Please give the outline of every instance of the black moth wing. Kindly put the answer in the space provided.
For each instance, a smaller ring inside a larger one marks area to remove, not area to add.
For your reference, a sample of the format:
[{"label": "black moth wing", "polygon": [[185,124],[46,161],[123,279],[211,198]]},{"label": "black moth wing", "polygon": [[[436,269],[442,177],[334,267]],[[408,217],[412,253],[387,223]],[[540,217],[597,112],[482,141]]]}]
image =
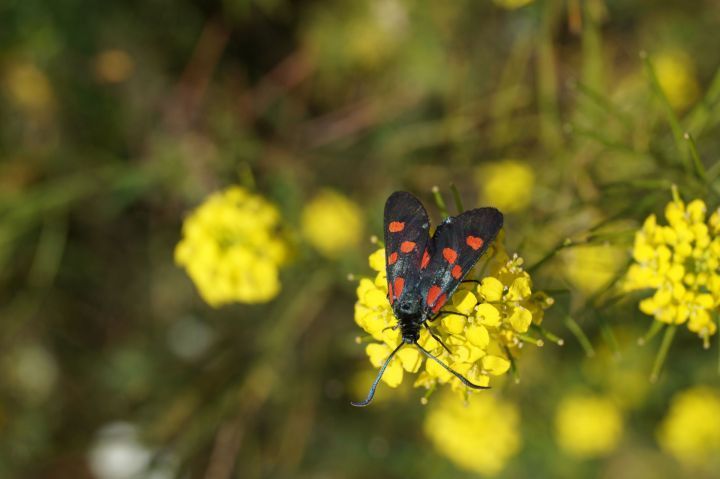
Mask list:
[{"label": "black moth wing", "polygon": [[386,253],[386,267],[388,283],[388,298],[397,317],[399,313],[399,304],[404,300],[409,300],[417,304],[418,296],[412,297],[419,282],[421,261],[429,240],[429,221],[427,213],[421,202],[410,193],[400,191],[392,194],[386,202],[384,214],[384,233]]},{"label": "black moth wing", "polygon": [[455,217],[449,217],[438,226],[429,244],[430,259],[427,268],[423,270],[420,282],[424,311],[424,318],[429,319],[433,318],[452,295],[462,280],[485,252],[503,226],[503,215],[496,208],[486,207],[467,211]]}]

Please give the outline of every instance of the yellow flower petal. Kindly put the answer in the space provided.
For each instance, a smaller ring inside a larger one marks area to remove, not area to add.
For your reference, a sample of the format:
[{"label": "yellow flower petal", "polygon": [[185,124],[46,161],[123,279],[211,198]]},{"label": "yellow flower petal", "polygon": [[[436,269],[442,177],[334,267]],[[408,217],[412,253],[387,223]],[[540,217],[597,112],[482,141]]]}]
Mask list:
[{"label": "yellow flower petal", "polygon": [[500,314],[497,308],[490,304],[486,303],[482,303],[476,307],[476,316],[480,322],[486,326],[491,327],[497,327],[500,323]]},{"label": "yellow flower petal", "polygon": [[484,370],[493,375],[501,375],[505,373],[509,370],[510,366],[510,361],[502,357],[497,356],[493,355],[487,355],[482,358],[482,366]]},{"label": "yellow flower petal", "polygon": [[487,330],[484,326],[480,325],[474,325],[467,328],[466,335],[470,343],[482,349],[486,348],[489,342],[489,334]]},{"label": "yellow flower petal", "polygon": [[532,314],[526,309],[518,305],[513,311],[510,317],[510,322],[513,328],[518,332],[523,333],[527,332],[532,321]]},{"label": "yellow flower petal", "polygon": [[480,294],[484,297],[485,301],[492,302],[496,302],[502,300],[503,287],[502,283],[496,278],[492,277],[485,277],[481,282],[479,289]]}]

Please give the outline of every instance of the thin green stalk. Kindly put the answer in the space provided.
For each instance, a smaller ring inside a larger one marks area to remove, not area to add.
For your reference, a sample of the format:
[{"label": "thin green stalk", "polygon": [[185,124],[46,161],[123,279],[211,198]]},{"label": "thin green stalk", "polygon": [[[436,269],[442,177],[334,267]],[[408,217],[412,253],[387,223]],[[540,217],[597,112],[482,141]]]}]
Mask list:
[{"label": "thin green stalk", "polygon": [[600,314],[599,318],[600,326],[602,335],[609,347],[612,352],[614,358],[618,360],[621,356],[620,348],[618,342],[614,333],[611,327],[605,319]]},{"label": "thin green stalk", "polygon": [[549,341],[559,346],[564,346],[564,340],[553,333],[547,330],[540,325],[532,324],[531,328],[536,331]]},{"label": "thin green stalk", "polygon": [[656,382],[658,378],[663,365],[665,361],[673,340],[678,325],[668,325],[665,331],[660,348],[656,357],[650,378],[650,382]]},{"label": "thin green stalk", "polygon": [[713,77],[704,97],[693,109],[687,116],[685,123],[689,129],[700,135],[705,129],[712,114],[720,101],[720,70],[719,68]]},{"label": "thin green stalk", "polygon": [[515,359],[510,350],[507,346],[503,345],[505,352],[510,363],[510,369],[515,383],[520,383],[520,376]]},{"label": "thin green stalk", "polygon": [[594,349],[590,341],[582,329],[576,321],[572,317],[568,315],[566,316],[564,321],[566,326],[570,331],[576,338],[582,347],[588,357],[593,357],[595,353]]},{"label": "thin green stalk", "polygon": [[434,383],[431,387],[430,386],[424,395],[420,400],[421,404],[423,405],[427,405],[429,401],[430,396],[435,392],[437,385],[437,383]]},{"label": "thin green stalk", "polygon": [[695,140],[689,132],[685,132],[683,136],[684,139],[688,142],[690,154],[693,161],[694,168],[697,175],[700,180],[707,182],[707,175],[703,164],[699,156]]},{"label": "thin green stalk", "polygon": [[529,335],[520,333],[519,333],[515,335],[523,341],[534,345],[538,347],[540,347],[544,346],[544,343],[542,339],[533,337]]},{"label": "thin green stalk", "polygon": [[452,192],[456,208],[458,212],[458,214],[462,213],[464,210],[463,204],[459,191],[457,187],[454,183],[451,183],[450,187]]},{"label": "thin green stalk", "polygon": [[623,152],[626,153],[646,157],[644,153],[636,151],[632,146],[606,138],[601,134],[596,131],[586,129],[573,123],[574,124],[570,124],[570,130],[574,135],[578,135],[594,141],[604,146],[610,150]]},{"label": "thin green stalk", "polygon": [[440,211],[441,215],[445,218],[449,216],[449,213],[445,202],[440,191],[439,187],[433,185],[432,191],[436,205]]},{"label": "thin green stalk", "polygon": [[613,103],[606,97],[596,92],[580,81],[574,81],[571,85],[580,93],[594,104],[599,107],[609,115],[620,121],[626,128],[631,130],[633,127],[632,120]]},{"label": "thin green stalk", "polygon": [[690,173],[692,169],[688,156],[684,147],[683,134],[679,121],[672,107],[659,82],[657,75],[650,59],[646,52],[641,52],[641,56],[655,96],[659,99],[667,118],[667,120],[671,128],[680,159],[682,164],[685,169],[686,173]]},{"label": "thin green stalk", "polygon": [[650,327],[646,333],[642,337],[638,338],[638,345],[642,346],[646,344],[656,336],[662,329],[664,325],[662,322],[653,320]]},{"label": "thin green stalk", "polygon": [[570,238],[566,238],[566,239],[559,243],[554,247],[539,260],[532,265],[526,268],[527,272],[532,275],[538,268],[551,259],[560,251],[565,248],[573,244],[572,240]]}]

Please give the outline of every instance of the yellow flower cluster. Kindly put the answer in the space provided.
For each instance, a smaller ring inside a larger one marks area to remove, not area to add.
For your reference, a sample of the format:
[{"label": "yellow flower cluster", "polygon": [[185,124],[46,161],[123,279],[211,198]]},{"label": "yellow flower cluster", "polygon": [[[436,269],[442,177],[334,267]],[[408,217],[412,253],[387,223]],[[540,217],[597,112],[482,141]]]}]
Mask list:
[{"label": "yellow flower cluster", "polygon": [[279,233],[280,217],[278,210],[264,199],[239,187],[231,187],[223,191],[211,194],[201,205],[186,218],[183,225],[183,237],[175,249],[175,262],[184,267],[205,300],[214,307],[233,302],[250,303],[266,302],[276,296],[280,290],[279,267],[285,262],[288,251],[287,244]]},{"label": "yellow flower cluster", "polygon": [[669,412],[658,429],[658,440],[662,448],[680,461],[689,465],[698,466],[714,466],[716,472],[720,466],[720,391],[701,386],[692,388],[680,393],[673,398]]},{"label": "yellow flower cluster", "polygon": [[[479,263],[485,265],[488,274],[479,282],[461,284],[438,317],[428,324],[452,353],[448,353],[423,327],[420,334],[419,344],[472,382],[484,386],[489,385],[490,377],[504,375],[512,365],[507,353],[513,353],[523,346],[532,323],[538,324],[542,321],[545,309],[553,304],[553,300],[542,292],[532,293],[530,275],[522,268],[523,260],[516,256],[510,258],[502,245],[502,232],[489,252],[490,259]],[[401,334],[387,298],[387,286],[384,249],[379,249],[369,257],[370,266],[378,273],[374,278],[362,278],[357,289],[358,299],[355,306],[355,322],[376,341],[365,346],[372,365],[378,369],[401,340]],[[389,364],[382,380],[391,387],[397,387],[403,380],[404,372],[420,373],[413,385],[433,390],[439,384],[450,384],[453,390],[465,395],[467,389],[457,378],[433,361],[423,361],[424,357],[416,348],[410,345],[401,349]],[[477,266],[467,278],[471,278],[479,271]]]},{"label": "yellow flower cluster", "polygon": [[303,235],[321,254],[332,259],[337,258],[344,252],[357,247],[363,230],[363,221],[361,209],[353,202],[346,197],[332,190],[323,190],[312,199],[303,210],[301,221]]},{"label": "yellow flower cluster", "polygon": [[615,403],[607,397],[588,395],[571,395],[564,398],[560,403],[556,412],[555,421],[556,440],[561,448],[567,453],[579,458],[591,458],[606,455],[615,449],[622,435],[623,423],[621,412]]},{"label": "yellow flower cluster", "polygon": [[500,472],[511,458],[517,453],[521,445],[521,438],[518,430],[520,417],[518,409],[514,404],[503,402],[490,393],[473,396],[466,405],[446,395],[429,410],[424,423],[425,433],[438,451],[462,468],[484,475],[494,475]]},{"label": "yellow flower cluster", "polygon": [[625,290],[654,289],[654,295],[640,302],[640,310],[661,322],[671,324],[684,324],[703,339],[705,345],[709,347],[709,338],[717,329],[711,313],[720,300],[720,216],[716,210],[706,223],[706,204],[697,198],[685,206],[674,188],[674,198],[666,207],[665,216],[669,224],[665,226],[658,225],[655,215],[648,216],[641,230],[636,233],[633,251],[634,264],[629,269],[625,284]]}]

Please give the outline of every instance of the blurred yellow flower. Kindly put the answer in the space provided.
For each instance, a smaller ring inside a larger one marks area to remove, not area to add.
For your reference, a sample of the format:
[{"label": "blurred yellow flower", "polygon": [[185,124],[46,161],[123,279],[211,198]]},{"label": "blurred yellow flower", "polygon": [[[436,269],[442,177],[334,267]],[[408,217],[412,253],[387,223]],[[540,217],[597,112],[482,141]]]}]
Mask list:
[{"label": "blurred yellow flower", "polygon": [[513,212],[522,211],[531,204],[535,179],[534,172],[527,162],[515,160],[504,160],[479,167],[475,176],[476,184],[481,192],[480,204],[491,205],[505,212]]},{"label": "blurred yellow flower", "polygon": [[96,76],[100,81],[108,83],[120,83],[128,79],[134,71],[135,67],[134,61],[126,51],[119,49],[108,49],[99,53],[95,59],[94,66]]},{"label": "blurred yellow flower", "polygon": [[683,463],[696,466],[706,466],[715,465],[715,471],[720,465],[720,391],[702,386],[698,386],[679,393],[673,397],[669,411],[658,428],[657,435],[661,448]]},{"label": "blurred yellow flower", "polygon": [[492,0],[496,5],[508,9],[517,9],[521,7],[525,6],[533,2],[533,0]]},{"label": "blurred yellow flower", "polygon": [[577,394],[568,396],[562,399],[556,412],[555,421],[556,440],[561,448],[567,453],[579,458],[591,458],[606,455],[615,449],[622,435],[623,423],[621,412],[614,402],[607,397]]},{"label": "blurred yellow flower", "polygon": [[[544,310],[553,304],[553,299],[541,292],[533,293],[530,275],[522,269],[523,260],[516,255],[510,258],[503,246],[502,231],[489,252],[486,260],[478,264],[486,264],[486,277],[476,283],[462,283],[443,310],[441,315],[430,324],[436,334],[453,353],[448,353],[425,329],[421,330],[418,343],[472,382],[485,386],[489,384],[491,376],[505,375],[511,367],[508,351],[516,353],[526,340],[530,325],[542,323]],[[369,256],[370,267],[377,272],[374,278],[362,277],[357,290],[358,301],[355,306],[355,322],[376,341],[365,348],[372,365],[377,369],[401,340],[400,329],[393,329],[397,322],[387,298],[387,286],[384,249],[380,249]],[[415,347],[407,346],[402,349],[390,363],[382,379],[388,386],[395,387],[401,383],[406,373],[420,373],[413,385],[433,390],[439,384],[449,384],[454,391],[463,396],[469,389],[434,361],[425,361]],[[469,274],[468,279],[474,278],[480,268],[476,268]]]},{"label": "blurred yellow flower", "polygon": [[46,109],[53,103],[53,92],[51,84],[46,75],[33,64],[25,63],[16,63],[9,66],[5,73],[4,83],[10,98],[21,108],[31,111],[38,111]]},{"label": "blurred yellow flower", "polygon": [[406,5],[401,0],[372,0],[370,1],[339,4],[335,7],[319,9],[306,26],[305,41],[308,50],[316,63],[323,67],[337,69],[358,67],[368,69],[376,69],[388,63],[399,50],[408,33],[408,13]]},{"label": "blurred yellow flower", "polygon": [[654,66],[657,77],[661,87],[672,107],[678,110],[684,109],[691,105],[698,99],[700,92],[700,88],[696,78],[695,67],[692,58],[683,51],[676,50],[672,50],[661,53],[654,58]]},{"label": "blurred yellow flower", "polygon": [[563,253],[565,276],[581,291],[587,295],[592,294],[608,284],[618,272],[627,259],[627,253],[624,248],[608,244],[603,245],[586,245],[566,249]]},{"label": "blurred yellow flower", "polygon": [[330,258],[338,258],[342,253],[357,247],[363,231],[363,223],[362,212],[356,204],[344,196],[331,190],[323,190],[314,197],[305,207],[302,213],[301,224],[304,237],[323,255]]},{"label": "blurred yellow flower", "polygon": [[519,429],[520,416],[517,406],[501,400],[489,393],[474,396],[465,404],[445,395],[429,409],[424,425],[425,433],[438,451],[462,468],[484,475],[495,475],[502,471],[506,464],[519,451],[521,444]]},{"label": "blurred yellow flower", "polygon": [[223,191],[213,193],[184,220],[183,235],[175,250],[175,262],[184,267],[205,300],[214,308],[232,302],[249,303],[267,302],[277,295],[280,289],[278,268],[286,261],[288,246],[279,232],[280,218],[278,210],[263,198],[240,187],[231,187]]},{"label": "blurred yellow flower", "polygon": [[633,251],[634,264],[630,266],[624,286],[626,290],[653,289],[654,295],[639,302],[640,310],[659,321],[670,324],[684,324],[703,339],[705,346],[709,347],[709,337],[715,333],[717,328],[711,314],[720,299],[720,234],[716,225],[720,225],[720,214],[716,210],[706,224],[706,204],[697,198],[686,205],[677,194],[677,189],[673,188],[674,200],[667,204],[665,211],[668,226],[658,225],[655,215],[648,216],[641,230],[636,233]]}]

